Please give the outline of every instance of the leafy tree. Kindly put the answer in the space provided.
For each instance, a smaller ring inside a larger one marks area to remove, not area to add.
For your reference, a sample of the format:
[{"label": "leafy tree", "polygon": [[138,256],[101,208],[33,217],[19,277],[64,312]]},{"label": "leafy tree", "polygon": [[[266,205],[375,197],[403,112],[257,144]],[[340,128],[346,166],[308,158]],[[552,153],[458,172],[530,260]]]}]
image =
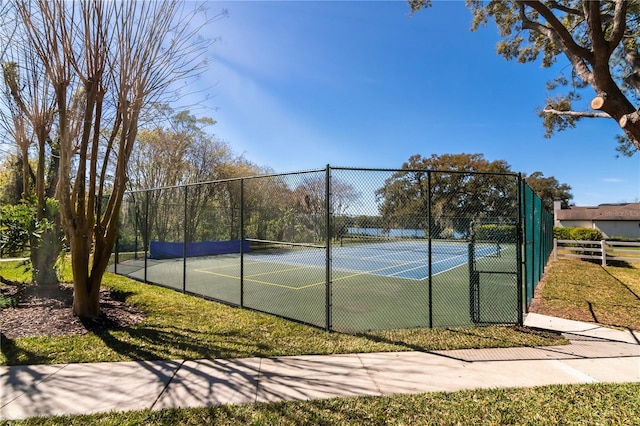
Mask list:
[{"label": "leafy tree", "polygon": [[[296,186],[294,191],[298,205],[304,210],[316,214],[323,214],[326,210],[325,199],[326,201],[326,177],[324,173],[315,173],[302,175],[300,182]],[[331,205],[329,206],[331,215],[341,215],[345,213],[353,203],[359,199],[360,195],[356,189],[350,184],[335,177],[331,177],[330,186],[331,195],[330,199]]]},{"label": "leafy tree", "polygon": [[219,166],[233,160],[233,153],[228,145],[206,131],[206,127],[213,125],[215,121],[208,117],[197,118],[187,110],[177,112],[168,106],[164,105],[152,108],[160,118],[139,129],[136,145],[133,150],[128,168],[131,189],[145,189],[181,185],[218,179],[220,175]]},{"label": "leafy tree", "polygon": [[[618,150],[625,155],[632,155],[640,148],[640,53],[638,49],[640,32],[640,2],[620,0],[610,1],[574,0],[516,1],[495,1],[467,0],[467,4],[473,15],[472,31],[484,25],[491,19],[496,23],[502,37],[497,47],[498,54],[509,60],[516,60],[522,63],[535,61],[540,57],[543,67],[551,67],[563,55],[572,67],[570,75],[561,74],[547,85],[556,94],[547,98],[545,107],[539,110],[539,116],[543,118],[547,138],[559,130],[575,127],[578,121],[584,118],[601,117],[614,119],[624,133],[618,137]],[[431,0],[407,0],[414,12],[431,5]],[[588,91],[595,95],[589,104],[595,112],[580,106],[580,101]]]},{"label": "leafy tree", "polygon": [[[243,203],[245,222],[245,235],[249,238],[276,240],[300,241],[300,227],[301,223],[292,192],[290,180],[290,176],[277,174],[245,179],[243,183]],[[235,205],[240,206],[240,188],[237,181],[231,181],[228,185],[236,190],[230,190],[229,193]]]},{"label": "leafy tree", "polygon": [[[427,235],[434,237],[450,237],[456,234],[467,235],[472,219],[487,222],[517,217],[517,180],[510,170],[510,166],[503,160],[487,161],[482,154],[446,154],[438,156],[434,154],[427,158],[417,155],[410,157],[408,162],[403,164],[402,171],[394,173],[376,193],[380,204],[380,211],[387,228],[423,229]],[[429,212],[431,216],[431,228],[429,228]]]},{"label": "leafy tree", "polygon": [[526,182],[536,193],[542,200],[545,207],[549,210],[553,210],[553,206],[554,200],[560,200],[563,208],[568,207],[570,201],[573,197],[571,191],[571,187],[567,184],[560,183],[555,177],[545,177],[542,172],[537,171],[524,178]]},{"label": "leafy tree", "polygon": [[[138,142],[132,153],[129,169],[130,185],[133,190],[159,188],[167,189],[132,193],[129,202],[138,210],[131,212],[130,216],[139,218],[138,230],[148,225],[151,237],[156,238],[193,241],[209,239],[234,239],[239,237],[238,225],[239,215],[239,185],[229,182],[210,184],[194,184],[201,182],[207,182],[259,174],[259,169],[234,153],[228,145],[205,129],[216,122],[208,117],[197,118],[188,111],[176,112],[165,104],[153,108],[160,120],[152,120],[152,125],[139,130]],[[186,222],[184,224],[185,190],[168,188],[187,184]],[[146,216],[141,214],[142,204],[149,202]],[[144,240],[148,233],[143,233]]]},{"label": "leafy tree", "polygon": [[[157,119],[150,122],[152,126],[146,126],[139,130],[136,145],[133,149],[128,167],[129,185],[132,189],[141,189],[162,188],[218,179],[217,168],[223,163],[232,159],[232,153],[228,146],[205,131],[205,127],[214,124],[214,120],[208,117],[198,118],[186,111],[176,112],[167,105],[157,105],[152,110]],[[180,199],[172,199],[169,191],[159,191],[144,192],[148,199],[149,207],[146,221],[150,231],[155,235],[169,236],[169,227],[176,228],[176,223],[182,223],[184,216],[184,196]],[[195,186],[189,191],[187,204],[189,220],[186,224],[186,234],[189,241],[193,240],[206,202],[213,195],[203,186]],[[134,192],[131,196],[131,200],[139,211],[145,200],[140,199],[141,195]],[[140,230],[146,217],[139,214],[135,214],[139,221]],[[185,235],[183,232],[179,239],[183,239]]]},{"label": "leafy tree", "polygon": [[[17,0],[16,5],[20,24],[27,36],[25,49],[34,52],[54,95],[59,155],[59,180],[56,191],[63,227],[70,249],[74,286],[73,313],[83,317],[95,317],[100,314],[99,290],[117,234],[120,209],[127,182],[127,164],[137,138],[138,127],[142,111],[152,103],[158,103],[174,83],[198,72],[204,64],[200,59],[208,45],[208,41],[197,37],[199,27],[190,26],[191,17],[202,10],[187,11],[186,4],[175,1],[72,2],[41,0]],[[195,21],[203,25],[209,21],[204,14]]]},{"label": "leafy tree", "polygon": [[218,168],[220,182],[216,182],[216,206],[220,209],[221,217],[224,217],[228,224],[225,228],[229,230],[229,238],[234,239],[240,238],[241,203],[243,203],[245,224],[251,224],[245,227],[245,231],[249,237],[267,239],[275,239],[274,235],[267,235],[268,224],[278,210],[282,202],[282,198],[287,192],[286,183],[281,178],[262,178],[246,179],[241,183],[238,178],[272,174],[273,171],[267,167],[260,167],[248,161],[242,157],[237,157],[232,161],[221,164]]}]

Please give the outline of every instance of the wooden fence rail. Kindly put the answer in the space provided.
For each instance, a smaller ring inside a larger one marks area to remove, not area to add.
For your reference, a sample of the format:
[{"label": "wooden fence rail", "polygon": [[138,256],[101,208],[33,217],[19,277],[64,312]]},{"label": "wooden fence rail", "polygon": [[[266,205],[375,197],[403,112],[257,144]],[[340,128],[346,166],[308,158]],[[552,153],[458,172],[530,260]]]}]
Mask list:
[{"label": "wooden fence rail", "polygon": [[563,258],[595,259],[600,260],[603,266],[606,266],[607,262],[613,260],[617,261],[636,262],[640,262],[640,242],[628,242],[608,241],[564,240],[554,239],[554,259]]}]

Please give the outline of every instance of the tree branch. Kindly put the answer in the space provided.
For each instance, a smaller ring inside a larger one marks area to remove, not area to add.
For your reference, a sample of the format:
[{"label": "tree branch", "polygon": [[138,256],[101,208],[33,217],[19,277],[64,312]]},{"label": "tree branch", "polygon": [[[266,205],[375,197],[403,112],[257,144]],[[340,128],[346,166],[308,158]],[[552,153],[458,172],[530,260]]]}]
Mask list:
[{"label": "tree branch", "polygon": [[616,3],[613,20],[614,22],[612,33],[609,42],[609,55],[611,55],[621,41],[623,37],[626,30],[626,22],[627,2],[623,0],[617,0]]},{"label": "tree branch", "polygon": [[632,87],[640,94],[640,55],[635,47],[628,45],[624,42],[625,60],[631,69],[630,73],[622,79]]},{"label": "tree branch", "polygon": [[[517,3],[528,6],[537,11],[549,24],[552,27],[550,28],[535,21],[536,26],[535,30],[540,32],[540,26],[548,31],[553,31],[562,42],[558,43],[558,47],[564,46],[569,51],[573,54],[591,61],[592,57],[591,51],[577,44],[573,38],[572,35],[550,9],[540,2],[536,1],[518,1]],[[527,22],[534,23],[534,22],[527,18]],[[541,33],[549,36],[546,32]],[[523,29],[525,22],[523,19]],[[531,30],[535,28],[527,28]]]},{"label": "tree branch", "polygon": [[628,114],[623,115],[618,121],[619,124],[622,129],[626,129],[627,126],[631,124],[632,125],[636,124],[636,123],[640,122],[640,112],[637,110],[633,112]]},{"label": "tree branch", "polygon": [[569,116],[585,118],[613,118],[609,114],[602,112],[578,111],[563,111],[557,110],[550,108],[546,108],[541,111],[544,113],[561,116]]},{"label": "tree branch", "polygon": [[[550,10],[536,2],[517,1],[520,7],[520,18],[522,21],[522,28],[542,34],[553,42],[557,47],[563,51],[575,70],[582,80],[591,85],[594,83],[592,72],[584,61],[593,61],[593,55],[590,51],[576,44],[571,35],[563,25]],[[557,24],[559,28],[553,26],[550,28],[538,22],[530,20],[526,15],[525,10],[526,4],[530,6],[540,13],[549,22],[550,19],[554,20]],[[531,6],[533,2],[538,8]],[[566,35],[563,37],[559,31]],[[547,11],[543,14],[541,10]]]},{"label": "tree branch", "polygon": [[559,10],[568,14],[570,14],[580,16],[582,15],[580,11],[580,10],[568,7],[560,4],[556,1],[551,1],[548,6],[550,9],[554,9]]},{"label": "tree branch", "polygon": [[608,45],[603,32],[600,11],[600,2],[584,1],[583,2],[584,15],[587,23],[587,31],[592,44],[592,50],[594,54],[601,57],[604,51],[609,57],[609,52]]}]

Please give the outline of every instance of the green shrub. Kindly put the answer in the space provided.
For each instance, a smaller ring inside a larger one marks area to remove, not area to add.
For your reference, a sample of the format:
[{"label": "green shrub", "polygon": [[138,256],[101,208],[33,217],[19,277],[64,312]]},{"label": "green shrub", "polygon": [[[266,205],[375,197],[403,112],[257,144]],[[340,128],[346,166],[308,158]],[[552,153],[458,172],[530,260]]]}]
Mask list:
[{"label": "green shrub", "polygon": [[24,251],[28,250],[30,237],[34,230],[33,217],[34,219],[34,211],[29,205],[23,203],[15,205],[5,205],[0,207],[0,254],[12,256],[23,254]]},{"label": "green shrub", "polygon": [[598,241],[603,240],[603,236],[600,230],[589,228],[573,228],[571,233],[572,237],[571,239],[575,240]]},{"label": "green shrub", "polygon": [[515,225],[484,224],[477,227],[476,230],[476,239],[480,241],[494,241],[508,243],[515,243],[517,239],[517,229]]},{"label": "green shrub", "polygon": [[554,237],[560,240],[577,240],[596,241],[600,241],[604,239],[602,234],[599,230],[590,228],[578,227],[555,227],[553,231]]},{"label": "green shrub", "polygon": [[[598,242],[593,244],[577,243],[571,243],[566,245],[566,247],[598,248],[600,247],[599,241],[603,240],[603,236],[600,230],[590,228],[580,227],[556,227],[554,230],[554,238],[561,240],[595,241]],[[594,251],[586,251],[582,250],[573,252],[576,254],[595,256],[599,256],[601,253]]]},{"label": "green shrub", "polygon": [[568,240],[573,239],[571,236],[571,230],[574,228],[560,227],[554,227],[553,231],[553,235],[555,239],[556,238],[560,240]]},{"label": "green shrub", "polygon": [[0,310],[17,306],[18,300],[16,296],[10,296],[0,295]]}]

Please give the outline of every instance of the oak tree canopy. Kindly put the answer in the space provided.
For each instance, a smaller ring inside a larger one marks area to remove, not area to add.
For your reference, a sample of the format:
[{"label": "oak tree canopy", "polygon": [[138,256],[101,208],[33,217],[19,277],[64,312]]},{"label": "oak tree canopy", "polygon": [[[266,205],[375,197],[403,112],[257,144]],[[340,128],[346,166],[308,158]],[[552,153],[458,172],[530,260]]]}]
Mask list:
[{"label": "oak tree canopy", "polygon": [[[507,59],[525,63],[541,60],[542,66],[548,68],[564,57],[571,66],[570,75],[560,75],[548,83],[549,94],[543,107],[537,113],[542,118],[547,138],[555,132],[575,127],[578,121],[585,118],[606,118],[616,120],[623,133],[617,137],[619,144],[617,149],[624,155],[632,155],[640,149],[640,55],[638,48],[640,2],[619,0],[603,1],[572,0],[560,1],[494,1],[466,0],[467,6],[473,14],[472,31],[487,24],[489,20],[494,21],[502,37],[497,46],[497,53]],[[413,12],[431,6],[431,0],[407,0]],[[591,98],[589,107],[580,102],[584,96]]]}]

